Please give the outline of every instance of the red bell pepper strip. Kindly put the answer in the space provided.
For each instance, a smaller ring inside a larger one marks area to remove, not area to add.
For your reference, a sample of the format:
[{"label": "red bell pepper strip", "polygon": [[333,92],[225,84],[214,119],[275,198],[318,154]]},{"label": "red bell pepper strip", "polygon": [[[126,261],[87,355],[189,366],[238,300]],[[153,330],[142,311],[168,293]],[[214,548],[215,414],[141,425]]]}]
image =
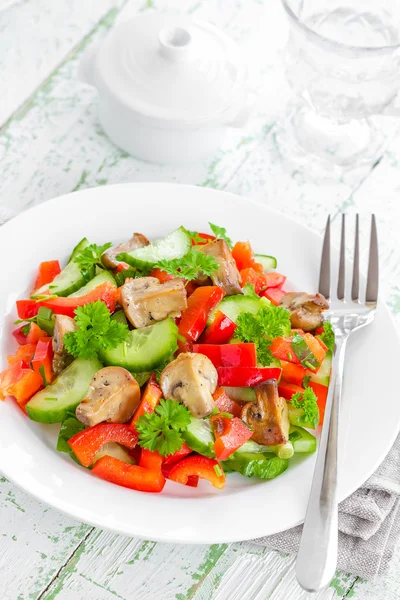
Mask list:
[{"label": "red bell pepper strip", "polygon": [[311,371],[307,371],[303,366],[299,364],[295,364],[287,361],[281,360],[282,372],[282,380],[288,383],[292,383],[299,386],[302,386],[304,377],[311,374]]},{"label": "red bell pepper strip", "polygon": [[291,344],[291,338],[287,337],[279,337],[274,339],[270,347],[271,352],[274,357],[291,362],[295,364],[300,364],[300,362],[293,350]]},{"label": "red bell pepper strip", "polygon": [[275,288],[271,287],[273,288],[268,288],[264,290],[261,294],[261,295],[265,297],[269,300],[276,306],[278,306],[287,292],[279,288]]},{"label": "red bell pepper strip", "polygon": [[328,387],[318,383],[310,381],[308,385],[312,388],[317,398],[317,403],[320,416],[320,420],[319,422],[320,426],[323,422],[325,409],[327,399]]},{"label": "red bell pepper strip", "polygon": [[14,355],[9,355],[7,358],[8,365],[11,366],[22,361],[24,368],[31,368],[31,362],[34,356],[36,349],[36,344],[25,344],[19,347]]},{"label": "red bell pepper strip", "polygon": [[188,299],[188,307],[183,311],[179,325],[179,332],[186,340],[193,341],[197,340],[205,327],[208,316],[215,306],[221,301],[225,293],[219,286],[204,286],[198,287]]},{"label": "red bell pepper strip", "polygon": [[235,417],[231,418],[224,417],[223,415],[216,415],[211,417],[211,421],[215,438],[214,447],[215,455],[218,460],[225,460],[239,448],[249,439],[251,438],[253,432],[245,425],[241,419]]},{"label": "red bell pepper strip", "polygon": [[97,461],[92,469],[92,473],[103,479],[115,484],[139,491],[157,493],[161,492],[165,484],[165,478],[160,469],[150,469],[135,465],[132,465],[110,456],[104,456]]},{"label": "red bell pepper strip", "polygon": [[214,392],[213,397],[214,401],[220,412],[225,412],[231,414],[235,417],[240,417],[241,411],[241,407],[238,403],[231,399],[224,389],[225,388],[220,387]]},{"label": "red bell pepper strip", "polygon": [[106,304],[110,312],[114,312],[116,303],[117,293],[117,287],[108,280],[85,295],[78,297],[52,297],[48,300],[42,300],[38,302],[34,300],[18,300],[16,304],[19,318],[24,319],[31,318],[37,315],[40,306],[45,306],[53,310],[54,314],[62,314],[67,316],[74,317],[74,313],[77,307],[82,306],[100,300]]},{"label": "red bell pepper strip", "polygon": [[[175,463],[164,463],[162,467],[162,472],[167,479],[169,479],[169,474],[170,472],[178,461],[173,462]],[[199,477],[195,475],[191,475],[193,476],[189,476],[187,481],[185,485],[191,487],[197,487],[198,485]]]},{"label": "red bell pepper strip", "polygon": [[248,267],[240,271],[241,279],[241,286],[243,287],[247,284],[254,285],[254,289],[257,294],[260,294],[265,287],[265,283],[263,278],[263,274],[258,273],[253,267]]},{"label": "red bell pepper strip", "polygon": [[319,336],[315,336],[314,340],[315,339],[316,339],[322,348],[325,352],[326,353],[328,352],[328,348],[321,338]]},{"label": "red bell pepper strip", "polygon": [[174,275],[168,273],[158,268],[152,270],[149,274],[149,276],[157,278],[161,284],[174,278]]},{"label": "red bell pepper strip", "polygon": [[140,403],[136,410],[131,423],[132,427],[142,415],[146,413],[152,413],[162,397],[162,391],[160,387],[157,383],[155,373],[152,374],[146,385],[146,387],[142,395]]},{"label": "red bell pepper strip", "polygon": [[41,339],[45,339],[49,337],[47,332],[46,332],[41,329],[33,322],[31,322],[30,325],[29,332],[27,335],[27,343],[30,344],[34,344],[38,343]]},{"label": "red bell pepper strip", "polygon": [[200,339],[201,343],[208,344],[224,344],[229,342],[233,337],[236,325],[229,317],[225,315],[218,309],[215,313],[214,319],[212,323],[203,334]]},{"label": "red bell pepper strip", "polygon": [[188,298],[192,295],[197,288],[198,286],[195,281],[186,281],[185,284],[186,291],[187,297]]},{"label": "red bell pepper strip", "polygon": [[208,243],[216,239],[213,235],[205,233],[198,233],[198,236],[203,239],[200,241],[195,241],[194,237],[193,239],[192,237],[192,245],[203,245]]},{"label": "red bell pepper strip", "polygon": [[173,454],[167,455],[164,459],[163,465],[167,465],[176,463],[177,462],[192,453],[192,450],[188,447],[186,443],[183,443],[181,447],[178,451]]},{"label": "red bell pepper strip", "polygon": [[216,488],[221,489],[224,487],[226,478],[224,473],[218,462],[216,460],[199,455],[191,455],[175,464],[169,473],[169,479],[182,484],[187,484],[189,477],[194,476],[207,480]]},{"label": "red bell pepper strip", "polygon": [[310,350],[314,355],[319,364],[321,365],[325,357],[327,350],[325,350],[319,342],[317,338],[316,338],[310,333],[306,333],[302,335],[307,345]]},{"label": "red bell pepper strip", "polygon": [[161,470],[162,462],[163,464],[163,459],[158,452],[151,452],[150,450],[143,448],[141,452],[139,466],[145,468],[157,470]]},{"label": "red bell pepper strip", "polygon": [[20,405],[24,406],[30,399],[42,386],[42,377],[31,369],[26,367],[21,360],[12,365],[0,374],[0,398],[4,399],[8,396],[14,396]]},{"label": "red bell pepper strip", "polygon": [[47,261],[40,263],[36,280],[34,286],[33,291],[35,291],[47,284],[50,284],[54,279],[61,271],[61,268],[58,260],[53,260],[51,261]]},{"label": "red bell pepper strip", "polygon": [[284,381],[281,381],[278,387],[279,396],[280,396],[286,399],[286,400],[290,400],[295,393],[298,393],[303,394],[304,392],[304,388],[292,383],[288,383]]},{"label": "red bell pepper strip", "polygon": [[271,271],[273,272],[265,273],[263,275],[263,280],[264,278],[266,288],[276,288],[281,289],[286,280],[286,276],[283,275],[275,271]]},{"label": "red bell pepper strip", "polygon": [[315,335],[320,335],[324,333],[324,327],[322,326],[318,328],[317,328],[315,332],[317,334]]},{"label": "red bell pepper strip", "polygon": [[83,466],[87,467],[91,465],[97,453],[104,444],[112,442],[119,443],[124,446],[131,449],[135,447],[138,437],[129,425],[125,424],[111,423],[102,423],[88,428],[74,435],[68,442],[75,455]]},{"label": "red bell pepper strip", "polygon": [[117,273],[119,273],[124,270],[128,270],[130,267],[127,263],[121,262],[120,262],[117,267],[116,270]]},{"label": "red bell pepper strip", "polygon": [[255,260],[253,251],[250,242],[236,242],[232,250],[232,255],[236,263],[238,270],[240,271],[244,269],[253,267]]},{"label": "red bell pepper strip", "polygon": [[217,367],[218,377],[218,386],[239,387],[252,387],[270,379],[274,379],[278,380],[282,370],[278,368],[227,367]]},{"label": "red bell pepper strip", "polygon": [[43,381],[44,385],[51,383],[54,378],[54,372],[52,367],[53,355],[52,342],[51,338],[46,339],[48,340],[43,339],[39,340],[37,344],[35,354],[32,360],[32,367],[35,372],[42,376]]},{"label": "red bell pepper strip", "polygon": [[29,324],[24,324],[26,325],[22,325],[12,332],[13,337],[14,337],[19,345],[24,345],[28,343],[27,340],[27,335],[22,331],[26,329],[25,328],[29,329]]},{"label": "red bell pepper strip", "polygon": [[233,367],[237,366],[246,367],[256,367],[257,363],[256,350],[255,344],[251,343],[239,343],[237,344],[225,344],[221,345],[213,344],[193,344],[192,352],[196,353],[200,353],[208,357],[214,365],[216,367]]}]

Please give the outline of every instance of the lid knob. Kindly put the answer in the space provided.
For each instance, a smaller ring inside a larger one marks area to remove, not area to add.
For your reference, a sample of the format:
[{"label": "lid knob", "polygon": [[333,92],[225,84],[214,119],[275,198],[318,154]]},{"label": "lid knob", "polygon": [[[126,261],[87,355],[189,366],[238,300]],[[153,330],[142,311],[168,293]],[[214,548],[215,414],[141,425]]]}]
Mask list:
[{"label": "lid knob", "polygon": [[192,35],[188,29],[181,27],[169,27],[161,29],[158,36],[161,54],[166,58],[174,62],[183,62],[188,60],[193,44]]}]

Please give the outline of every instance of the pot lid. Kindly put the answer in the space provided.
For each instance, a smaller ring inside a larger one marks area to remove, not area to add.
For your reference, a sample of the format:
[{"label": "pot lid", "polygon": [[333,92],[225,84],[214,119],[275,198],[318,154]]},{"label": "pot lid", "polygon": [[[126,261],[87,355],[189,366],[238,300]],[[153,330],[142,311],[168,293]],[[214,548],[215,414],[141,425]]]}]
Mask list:
[{"label": "pot lid", "polygon": [[115,28],[101,46],[96,58],[95,79],[98,88],[105,87],[126,106],[147,117],[183,124],[198,123],[215,119],[230,119],[229,110],[245,96],[246,71],[239,48],[234,41],[210,24],[193,19],[185,15],[148,14],[137,16]]}]

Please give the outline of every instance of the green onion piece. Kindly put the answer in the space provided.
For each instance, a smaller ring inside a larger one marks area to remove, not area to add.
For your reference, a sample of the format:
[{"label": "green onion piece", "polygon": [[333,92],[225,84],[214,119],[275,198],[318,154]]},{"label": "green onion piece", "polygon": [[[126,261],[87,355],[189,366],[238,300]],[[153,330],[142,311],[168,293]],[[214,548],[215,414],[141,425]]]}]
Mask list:
[{"label": "green onion piece", "polygon": [[24,334],[22,335],[28,336],[29,332],[30,332],[31,324],[29,323],[22,327],[21,332]]},{"label": "green onion piece", "polygon": [[54,332],[54,325],[55,319],[53,311],[49,308],[45,307],[40,307],[37,316],[37,323],[39,327],[47,333],[52,336]]},{"label": "green onion piece", "polygon": [[214,470],[217,476],[219,477],[223,475],[223,471],[221,469],[219,465],[215,465],[214,468]]},{"label": "green onion piece", "polygon": [[291,352],[289,352],[287,353],[289,361],[292,361],[293,360],[293,356]]},{"label": "green onion piece", "polygon": [[217,406],[215,406],[213,410],[210,414],[209,417],[214,416],[218,414],[219,414],[219,410]]},{"label": "green onion piece", "polygon": [[305,362],[304,360],[304,365],[309,368],[309,369],[314,371],[317,368],[307,360]]},{"label": "green onion piece", "polygon": [[221,412],[221,415],[226,418],[231,419],[233,418],[233,415],[229,413],[225,412]]}]

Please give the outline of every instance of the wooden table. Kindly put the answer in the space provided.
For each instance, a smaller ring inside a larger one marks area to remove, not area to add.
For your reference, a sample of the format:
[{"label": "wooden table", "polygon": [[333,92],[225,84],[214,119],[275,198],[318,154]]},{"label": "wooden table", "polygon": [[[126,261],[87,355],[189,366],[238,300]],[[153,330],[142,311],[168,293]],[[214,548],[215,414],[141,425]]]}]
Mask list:
[{"label": "wooden table", "polygon": [[[400,323],[400,268],[398,234],[400,222],[400,139],[397,120],[381,121],[386,137],[386,150],[375,165],[344,175],[310,179],[309,168],[291,164],[279,152],[280,115],[288,94],[279,57],[287,31],[277,0],[134,0],[127,6],[124,0],[24,0],[0,14],[0,205],[18,211],[58,195],[87,187],[130,181],[173,181],[213,187],[253,197],[322,233],[327,213],[378,211],[384,298]],[[250,61],[252,82],[262,98],[257,112],[245,130],[232,130],[217,154],[206,161],[189,166],[163,167],[143,163],[128,156],[108,141],[98,124],[96,91],[76,80],[77,67],[84,52],[103,38],[119,17],[122,9],[132,12],[159,10],[180,10],[211,21],[237,39]],[[297,586],[294,573],[294,557],[267,550],[248,542],[207,546],[178,546],[131,539],[81,524],[34,500],[5,479],[0,478],[0,595],[3,600],[93,599],[188,600],[301,600],[310,597]],[[313,596],[317,599],[392,600],[400,597],[400,548],[389,573],[372,584],[339,572],[328,588]],[[47,235],[45,222],[39,235]],[[266,250],[268,246],[268,227],[266,223]]]}]

